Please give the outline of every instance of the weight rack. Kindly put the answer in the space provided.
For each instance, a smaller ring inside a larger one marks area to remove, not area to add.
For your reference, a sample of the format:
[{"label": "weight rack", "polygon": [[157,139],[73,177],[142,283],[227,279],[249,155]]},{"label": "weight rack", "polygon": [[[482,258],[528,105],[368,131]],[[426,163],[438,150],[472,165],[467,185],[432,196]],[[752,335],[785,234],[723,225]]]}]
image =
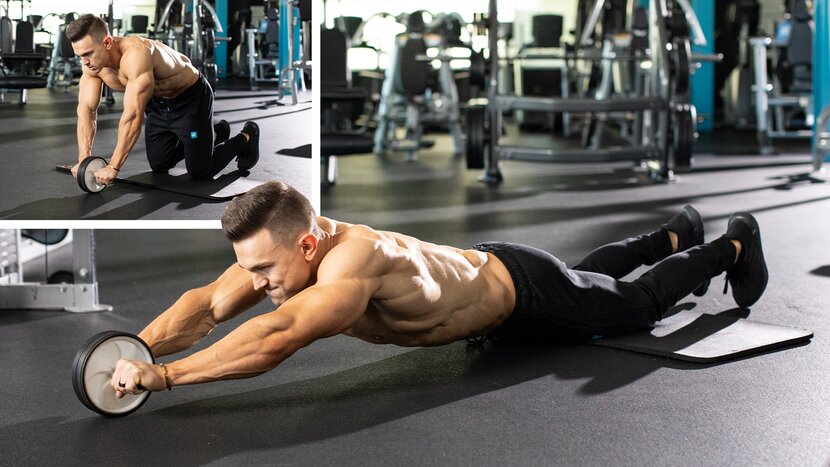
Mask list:
[{"label": "weight rack", "polygon": [[3,267],[0,271],[0,309],[57,310],[76,312],[111,311],[113,307],[98,303],[98,286],[95,265],[95,239],[93,230],[73,230],[72,245],[74,284],[24,283],[19,252],[21,241],[19,230],[0,230],[0,263]]}]

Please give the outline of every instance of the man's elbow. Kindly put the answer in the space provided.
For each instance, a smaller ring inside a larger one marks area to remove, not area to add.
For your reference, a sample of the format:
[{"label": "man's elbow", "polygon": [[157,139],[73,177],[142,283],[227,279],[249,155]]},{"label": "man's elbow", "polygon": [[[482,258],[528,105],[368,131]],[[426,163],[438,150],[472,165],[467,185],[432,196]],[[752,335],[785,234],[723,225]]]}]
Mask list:
[{"label": "man's elbow", "polygon": [[76,112],[79,119],[83,119],[94,120],[97,118],[97,109],[91,108],[87,106],[83,105],[79,105]]},{"label": "man's elbow", "polygon": [[272,322],[270,326],[262,328],[260,337],[262,345],[261,346],[262,353],[266,355],[269,360],[276,361],[275,365],[289,357],[299,350],[312,342],[300,333],[298,328],[295,324],[294,318],[289,316],[280,316],[281,320],[275,326]]},{"label": "man's elbow", "polygon": [[272,370],[303,347],[298,340],[294,339],[287,335],[283,334],[278,336],[272,336],[262,341],[259,352],[256,357],[258,361],[256,366],[264,372]]},{"label": "man's elbow", "polygon": [[136,124],[141,125],[143,122],[143,111],[135,107],[125,107],[122,113],[121,120],[121,124]]}]

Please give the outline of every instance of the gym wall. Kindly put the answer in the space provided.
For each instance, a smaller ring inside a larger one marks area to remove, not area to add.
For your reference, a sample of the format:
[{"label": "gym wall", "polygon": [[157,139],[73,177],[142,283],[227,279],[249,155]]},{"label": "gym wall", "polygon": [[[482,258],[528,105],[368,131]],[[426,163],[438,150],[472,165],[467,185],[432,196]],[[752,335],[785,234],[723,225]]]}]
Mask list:
[{"label": "gym wall", "polygon": [[[69,3],[65,0],[37,0],[32,2],[30,9],[28,2],[24,10],[25,15],[31,14],[45,16],[50,13],[64,13],[73,12],[80,13],[107,14],[109,0],[81,0]],[[134,15],[146,15],[152,19],[155,14],[155,0],[122,0],[114,2],[114,18],[122,19],[125,26],[130,24],[130,18]],[[52,16],[45,19],[43,26],[46,30],[55,31],[62,22],[59,18]],[[20,7],[10,6],[8,16],[15,21],[20,18]],[[48,42],[48,36],[39,36],[46,33],[38,33],[35,37],[35,43]]]}]

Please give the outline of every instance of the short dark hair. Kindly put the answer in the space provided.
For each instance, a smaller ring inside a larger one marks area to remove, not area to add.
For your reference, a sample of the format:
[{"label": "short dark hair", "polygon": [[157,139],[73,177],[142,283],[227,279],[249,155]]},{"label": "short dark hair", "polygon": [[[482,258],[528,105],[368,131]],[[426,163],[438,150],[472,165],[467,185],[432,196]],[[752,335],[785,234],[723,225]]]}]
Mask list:
[{"label": "short dark hair", "polygon": [[88,35],[97,41],[99,41],[109,35],[108,24],[101,18],[91,14],[84,14],[74,21],[67,25],[65,31],[68,39],[72,42],[76,42]]},{"label": "short dark hair", "polygon": [[267,229],[276,241],[291,241],[292,237],[306,232],[318,235],[315,211],[308,199],[294,188],[282,182],[272,181],[259,186],[232,200],[225,209],[221,221],[223,232],[231,242],[237,242],[248,238],[263,228]]}]

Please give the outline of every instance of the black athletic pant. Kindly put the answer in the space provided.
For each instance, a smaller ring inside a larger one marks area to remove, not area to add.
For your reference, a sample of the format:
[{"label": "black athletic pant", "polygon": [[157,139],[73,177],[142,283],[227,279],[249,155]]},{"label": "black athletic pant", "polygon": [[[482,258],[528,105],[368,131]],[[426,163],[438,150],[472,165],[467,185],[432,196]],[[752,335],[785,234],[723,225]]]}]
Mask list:
[{"label": "black athletic pant", "polygon": [[[510,273],[516,290],[516,305],[512,314],[502,325],[491,333],[491,337],[517,343],[556,342],[573,342],[599,336],[621,335],[647,328],[660,320],[667,309],[689,294],[705,281],[722,273],[734,261],[735,249],[730,240],[723,238],[671,255],[671,244],[666,230],[659,231],[603,246],[592,252],[576,267],[569,269],[564,263],[548,253],[532,247],[507,243],[489,242],[476,245],[474,249],[492,253],[503,262]],[[642,265],[650,265],[660,261],[656,266],[632,282],[617,280]]]},{"label": "black athletic pant", "polygon": [[246,138],[240,134],[214,147],[213,118],[213,92],[203,75],[197,82],[172,100],[152,96],[145,109],[145,141],[148,160],[153,172],[166,172],[184,159],[188,173],[194,178],[200,179],[212,178],[221,171],[238,155],[246,148]]}]

